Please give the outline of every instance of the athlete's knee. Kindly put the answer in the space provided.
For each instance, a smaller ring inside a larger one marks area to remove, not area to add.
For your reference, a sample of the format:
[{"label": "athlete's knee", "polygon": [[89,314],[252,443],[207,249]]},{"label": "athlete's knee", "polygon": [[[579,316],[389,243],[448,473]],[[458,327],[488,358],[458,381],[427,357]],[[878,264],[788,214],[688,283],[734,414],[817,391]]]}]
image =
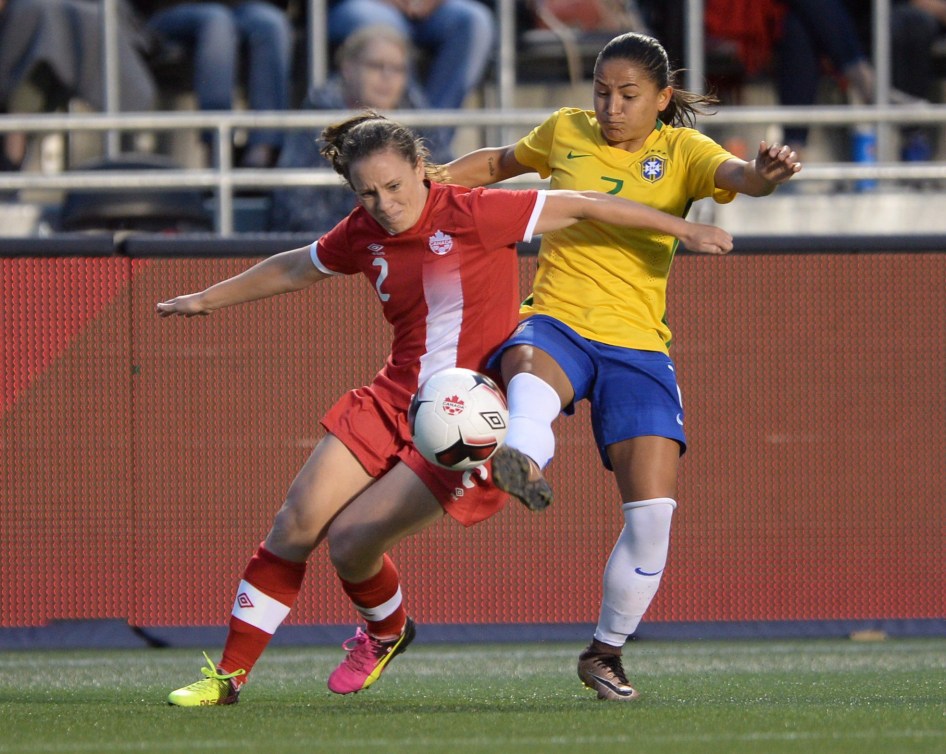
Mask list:
[{"label": "athlete's knee", "polygon": [[501,364],[503,379],[507,386],[519,375],[527,374],[539,380],[554,391],[558,397],[558,410],[572,402],[574,395],[574,389],[566,373],[550,354],[530,345],[517,345],[508,349],[503,353]]},{"label": "athlete's knee", "polygon": [[672,519],[677,503],[671,498],[665,497],[627,502],[622,505],[627,534],[641,545],[664,551],[662,557],[666,557],[666,547],[669,542]]},{"label": "athlete's knee", "polygon": [[530,345],[513,345],[503,351],[501,359],[501,370],[503,375],[504,381],[508,382],[511,378],[517,374],[532,371],[532,356],[535,349]]},{"label": "athlete's knee", "polygon": [[292,495],[291,491],[276,515],[268,539],[277,542],[283,546],[295,549],[303,548],[314,549],[320,540],[324,523],[321,516],[317,515],[300,497]]},{"label": "athlete's knee", "polygon": [[522,373],[514,376],[509,382],[507,388],[507,395],[509,399],[509,430],[506,437],[506,443],[529,456],[543,469],[554,456],[555,440],[551,425],[561,410],[561,398],[553,388],[541,379],[530,373]]},{"label": "athlete's knee", "polygon": [[330,559],[335,570],[344,578],[348,579],[351,574],[360,573],[366,565],[374,562],[383,555],[384,551],[378,544],[378,540],[364,524],[340,524],[336,522],[329,527],[327,538]]}]

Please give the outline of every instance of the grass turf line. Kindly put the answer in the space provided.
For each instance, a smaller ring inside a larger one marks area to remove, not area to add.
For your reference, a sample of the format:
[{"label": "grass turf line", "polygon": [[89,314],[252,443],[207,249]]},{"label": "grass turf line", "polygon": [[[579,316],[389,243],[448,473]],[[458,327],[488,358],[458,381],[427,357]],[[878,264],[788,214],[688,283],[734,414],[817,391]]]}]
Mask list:
[{"label": "grass turf line", "polygon": [[579,647],[555,643],[484,645],[413,645],[370,690],[347,697],[332,695],[324,683],[342,651],[328,648],[270,649],[259,664],[238,706],[201,709],[171,708],[164,703],[168,691],[197,679],[201,655],[191,650],[0,653],[0,754],[36,752],[270,752],[277,754],[336,752],[484,753],[641,751],[653,754],[760,752],[936,754],[946,751],[946,638],[865,643],[829,640],[733,642],[641,642],[628,645],[625,665],[644,697],[634,704],[600,702],[578,682],[574,667]]}]

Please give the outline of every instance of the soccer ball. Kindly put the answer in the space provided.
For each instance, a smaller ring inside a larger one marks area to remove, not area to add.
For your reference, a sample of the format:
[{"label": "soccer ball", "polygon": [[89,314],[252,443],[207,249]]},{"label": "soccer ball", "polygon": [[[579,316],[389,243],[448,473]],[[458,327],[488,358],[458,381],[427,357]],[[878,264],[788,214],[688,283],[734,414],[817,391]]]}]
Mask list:
[{"label": "soccer ball", "polygon": [[463,368],[448,368],[434,374],[422,384],[412,399],[408,415],[409,424],[415,447],[428,461],[445,468],[456,470],[472,469],[485,463],[502,444],[508,428],[508,410],[504,395],[495,382],[481,373]]}]

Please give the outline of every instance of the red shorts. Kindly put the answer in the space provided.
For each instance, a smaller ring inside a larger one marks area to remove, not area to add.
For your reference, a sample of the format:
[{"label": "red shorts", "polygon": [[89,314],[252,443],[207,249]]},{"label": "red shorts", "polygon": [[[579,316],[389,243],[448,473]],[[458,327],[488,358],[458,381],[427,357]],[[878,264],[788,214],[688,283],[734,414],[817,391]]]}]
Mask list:
[{"label": "red shorts", "polygon": [[500,510],[509,497],[491,483],[491,462],[471,471],[454,471],[430,464],[413,446],[408,425],[406,410],[398,408],[383,399],[368,386],[353,390],[342,396],[320,421],[323,427],[338,438],[353,454],[372,477],[378,478],[402,461],[421,479],[449,515],[465,526],[470,526],[488,518]]}]

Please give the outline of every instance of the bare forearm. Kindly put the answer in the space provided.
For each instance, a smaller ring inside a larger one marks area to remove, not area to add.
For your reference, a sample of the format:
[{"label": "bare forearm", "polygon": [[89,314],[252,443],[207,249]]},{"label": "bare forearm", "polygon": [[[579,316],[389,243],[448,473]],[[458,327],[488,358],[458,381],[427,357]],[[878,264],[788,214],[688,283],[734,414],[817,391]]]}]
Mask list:
[{"label": "bare forearm", "polygon": [[756,168],[756,161],[754,160],[745,164],[743,175],[742,186],[738,191],[748,196],[759,197],[767,196],[771,194],[776,190],[778,183],[767,179],[761,175]]},{"label": "bare forearm", "polygon": [[473,187],[489,185],[527,172],[528,168],[521,165],[515,160],[513,147],[484,148],[469,153],[445,165],[448,182],[459,185]]},{"label": "bare forearm", "polygon": [[156,304],[156,311],[160,317],[181,316],[189,317],[207,315],[218,309],[283,293],[301,289],[326,277],[311,263],[307,246],[272,256],[235,276],[219,282],[200,292],[178,296]]},{"label": "bare forearm", "polygon": [[788,145],[769,144],[762,140],[757,156],[749,162],[734,157],[724,162],[717,168],[714,178],[715,185],[722,189],[756,197],[766,196],[774,192],[778,185],[786,182],[802,169],[798,156]]},{"label": "bare forearm", "polygon": [[630,228],[638,228],[675,237],[684,243],[689,250],[703,253],[724,254],[732,249],[732,236],[724,230],[715,226],[689,222],[684,219],[642,204],[615,196],[595,192],[549,191],[535,232],[539,234],[564,228],[582,220],[592,220]]},{"label": "bare forearm", "polygon": [[[218,282],[201,292],[202,303],[209,309],[213,310],[298,290],[314,282],[307,277],[305,265],[300,264],[299,249],[271,256],[232,278]],[[309,261],[308,266],[313,271],[317,271]]]},{"label": "bare forearm", "polygon": [[647,229],[676,236],[685,228],[686,220],[637,202],[598,192],[552,191],[547,193],[545,208],[536,227],[536,234],[561,229],[581,220],[594,220],[620,226]]},{"label": "bare forearm", "polygon": [[687,223],[684,219],[640,203],[605,194],[590,194],[594,197],[588,205],[585,218],[627,227],[646,229],[678,237],[685,229]]}]

